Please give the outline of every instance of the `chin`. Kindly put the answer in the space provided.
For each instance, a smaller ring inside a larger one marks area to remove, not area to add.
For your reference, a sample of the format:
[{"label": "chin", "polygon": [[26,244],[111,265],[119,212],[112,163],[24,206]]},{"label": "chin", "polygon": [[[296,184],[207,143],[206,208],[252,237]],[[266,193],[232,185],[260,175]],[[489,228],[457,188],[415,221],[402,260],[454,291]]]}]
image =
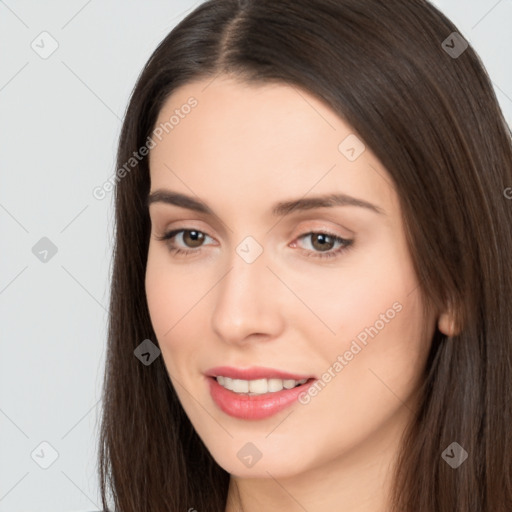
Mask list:
[{"label": "chin", "polygon": [[243,478],[289,478],[308,471],[315,467],[319,462],[317,458],[320,450],[311,446],[304,447],[304,437],[300,440],[287,437],[285,443],[278,437],[271,441],[272,434],[265,439],[266,433],[259,436],[249,435],[234,437],[227,442],[213,447],[206,445],[215,461],[226,471],[235,476]]}]

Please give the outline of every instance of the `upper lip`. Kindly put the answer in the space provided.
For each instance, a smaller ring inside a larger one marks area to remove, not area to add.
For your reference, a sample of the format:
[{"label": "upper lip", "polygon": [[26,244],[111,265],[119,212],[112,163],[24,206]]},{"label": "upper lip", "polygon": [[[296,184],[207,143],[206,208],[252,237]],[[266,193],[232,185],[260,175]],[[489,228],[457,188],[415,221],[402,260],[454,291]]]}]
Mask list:
[{"label": "upper lip", "polygon": [[247,380],[268,379],[274,378],[279,379],[287,379],[299,381],[300,380],[313,378],[311,375],[305,375],[295,374],[276,369],[256,366],[247,368],[238,368],[226,366],[220,366],[218,367],[211,368],[205,372],[205,375],[212,377],[223,376],[235,379]]}]

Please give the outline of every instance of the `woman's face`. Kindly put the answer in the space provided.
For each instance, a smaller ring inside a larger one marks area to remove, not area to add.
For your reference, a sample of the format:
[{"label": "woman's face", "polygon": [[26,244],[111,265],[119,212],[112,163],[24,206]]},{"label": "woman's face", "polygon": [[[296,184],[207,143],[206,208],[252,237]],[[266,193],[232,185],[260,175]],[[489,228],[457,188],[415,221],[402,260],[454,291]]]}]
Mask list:
[{"label": "woman's face", "polygon": [[[436,320],[424,325],[420,292],[405,238],[398,198],[388,173],[352,129],[321,101],[302,90],[285,85],[252,86],[221,77],[214,80],[188,84],[175,91],[160,111],[150,156],[151,194],[162,193],[149,203],[152,227],[145,283],[150,316],[170,379],[192,424],[217,462],[231,474],[254,478],[285,477],[364,460],[392,449],[411,413],[408,401],[421,378]],[[170,232],[177,233],[167,241],[157,239]]]}]

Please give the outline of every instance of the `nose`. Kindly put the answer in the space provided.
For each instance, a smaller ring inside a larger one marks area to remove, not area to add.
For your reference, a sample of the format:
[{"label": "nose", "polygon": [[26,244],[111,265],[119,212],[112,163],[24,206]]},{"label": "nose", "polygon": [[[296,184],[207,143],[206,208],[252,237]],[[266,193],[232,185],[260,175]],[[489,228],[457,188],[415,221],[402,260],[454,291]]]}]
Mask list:
[{"label": "nose", "polygon": [[267,260],[265,256],[265,250],[255,261],[248,263],[234,251],[228,263],[229,269],[216,287],[215,303],[211,321],[213,330],[222,341],[232,344],[244,344],[257,338],[261,340],[269,340],[278,337],[283,328],[284,320],[282,316],[283,310],[283,288],[276,276],[267,267]]}]

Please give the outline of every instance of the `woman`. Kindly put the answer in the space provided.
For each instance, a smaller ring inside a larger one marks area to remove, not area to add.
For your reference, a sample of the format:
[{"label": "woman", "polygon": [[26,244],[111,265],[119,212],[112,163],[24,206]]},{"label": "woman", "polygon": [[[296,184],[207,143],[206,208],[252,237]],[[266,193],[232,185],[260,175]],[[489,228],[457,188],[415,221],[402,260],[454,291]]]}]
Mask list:
[{"label": "woman", "polygon": [[512,317],[511,204],[505,192],[512,184],[512,141],[483,64],[452,23],[425,0],[260,0],[256,1],[214,0],[205,2],[174,28],[149,59],[133,91],[120,138],[116,195],[116,233],[100,453],[100,474],[104,510],[110,489],[117,511],[171,511],[342,510],[346,512],[490,512],[512,509]]}]

